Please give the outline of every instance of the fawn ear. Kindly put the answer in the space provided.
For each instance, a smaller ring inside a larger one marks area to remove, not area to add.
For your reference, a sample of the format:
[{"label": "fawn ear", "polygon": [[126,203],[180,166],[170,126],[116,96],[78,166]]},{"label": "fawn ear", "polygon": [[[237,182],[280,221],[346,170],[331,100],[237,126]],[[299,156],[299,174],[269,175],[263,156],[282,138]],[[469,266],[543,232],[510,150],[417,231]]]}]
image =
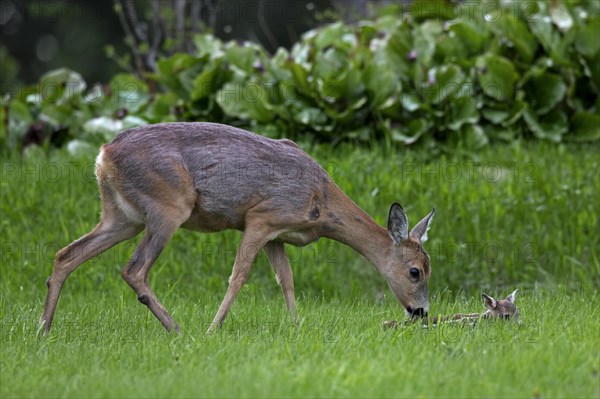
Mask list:
[{"label": "fawn ear", "polygon": [[416,238],[421,242],[425,242],[428,238],[427,233],[430,228],[433,217],[435,212],[435,208],[433,208],[431,212],[414,226],[410,232],[409,236]]},{"label": "fawn ear", "polygon": [[401,205],[397,203],[393,203],[390,208],[388,220],[388,232],[395,243],[398,244],[408,238],[408,219]]},{"label": "fawn ear", "polygon": [[514,304],[516,297],[516,293],[520,290],[518,289],[517,289],[511,293],[507,298],[506,296],[506,300],[509,301]]},{"label": "fawn ear", "polygon": [[495,309],[497,305],[497,301],[493,298],[484,293],[482,295],[483,303],[486,308],[491,311],[495,310]]}]

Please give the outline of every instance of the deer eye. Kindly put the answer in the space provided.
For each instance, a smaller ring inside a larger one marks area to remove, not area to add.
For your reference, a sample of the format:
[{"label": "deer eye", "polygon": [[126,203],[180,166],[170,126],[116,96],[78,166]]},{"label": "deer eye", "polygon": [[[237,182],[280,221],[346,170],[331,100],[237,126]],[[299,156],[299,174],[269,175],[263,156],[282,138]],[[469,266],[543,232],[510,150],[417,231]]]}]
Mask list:
[{"label": "deer eye", "polygon": [[420,273],[419,269],[415,268],[411,268],[409,272],[411,277],[418,280]]}]

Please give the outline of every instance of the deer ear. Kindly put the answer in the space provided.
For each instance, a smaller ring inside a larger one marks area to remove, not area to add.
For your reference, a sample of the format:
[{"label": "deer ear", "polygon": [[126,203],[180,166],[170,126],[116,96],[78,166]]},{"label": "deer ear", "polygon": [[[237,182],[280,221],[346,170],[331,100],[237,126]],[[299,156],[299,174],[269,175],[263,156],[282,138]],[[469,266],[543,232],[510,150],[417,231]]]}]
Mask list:
[{"label": "deer ear", "polygon": [[517,289],[511,293],[507,298],[506,296],[506,300],[509,301],[514,304],[515,303],[516,295],[519,290],[520,289]]},{"label": "deer ear", "polygon": [[388,232],[395,243],[398,244],[408,238],[408,219],[401,205],[397,203],[393,203],[390,208],[388,220]]},{"label": "deer ear", "polygon": [[421,242],[425,242],[428,238],[427,233],[430,228],[433,217],[435,212],[435,208],[433,208],[431,212],[414,226],[409,235],[412,237],[416,238]]},{"label": "deer ear", "polygon": [[486,308],[491,311],[495,310],[497,305],[497,301],[493,298],[484,293],[482,295],[483,303]]}]

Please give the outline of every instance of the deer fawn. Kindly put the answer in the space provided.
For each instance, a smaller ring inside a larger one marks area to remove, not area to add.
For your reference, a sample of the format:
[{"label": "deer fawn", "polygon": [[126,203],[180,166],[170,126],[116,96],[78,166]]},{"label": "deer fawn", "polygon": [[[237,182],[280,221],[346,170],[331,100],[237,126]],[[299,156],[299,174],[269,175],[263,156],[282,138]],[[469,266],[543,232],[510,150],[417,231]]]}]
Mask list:
[{"label": "deer fawn", "polygon": [[211,123],[163,123],[134,128],[121,133],[109,144],[102,146],[96,161],[96,173],[102,200],[101,221],[92,231],[56,253],[52,275],[47,280],[48,293],[41,321],[45,332],[49,331],[62,287],[66,279],[78,266],[122,241],[130,239],[145,229],[144,236],[122,273],[122,277],[135,291],[140,302],[146,305],[167,330],[179,331],[179,327],[149,287],[148,278],[151,267],[178,227],[208,232],[236,229],[244,231],[225,296],[207,332],[212,332],[222,324],[236,296],[247,279],[252,264],[261,248],[265,251],[282,291],[292,321],[296,320],[293,275],[283,244],[302,246],[324,237],[346,244],[367,258],[382,275],[409,315],[426,316],[428,309],[429,256],[422,247],[434,213],[434,209],[409,231],[408,219],[402,207],[395,202],[390,209],[387,230],[380,226],[341,191],[322,167],[289,139],[273,140],[233,127]]},{"label": "deer fawn", "polygon": [[[476,322],[480,319],[492,319],[494,318],[509,319],[519,322],[519,313],[515,303],[516,294],[519,289],[515,289],[509,296],[502,300],[497,300],[490,296],[484,293],[482,295],[483,304],[487,310],[483,313],[457,314],[447,316],[433,317],[429,320],[424,319],[425,324],[429,323],[433,324],[459,322]],[[394,320],[384,321],[384,327],[389,328],[398,328],[398,322]]]}]

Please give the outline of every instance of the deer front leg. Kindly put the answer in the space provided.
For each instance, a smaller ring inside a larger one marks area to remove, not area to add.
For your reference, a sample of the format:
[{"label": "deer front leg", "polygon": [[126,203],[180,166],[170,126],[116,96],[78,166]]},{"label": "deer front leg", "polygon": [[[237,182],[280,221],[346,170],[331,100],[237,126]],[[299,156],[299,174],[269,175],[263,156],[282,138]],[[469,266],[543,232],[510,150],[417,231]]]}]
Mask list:
[{"label": "deer front leg", "polygon": [[268,259],[276,274],[277,280],[281,287],[286,304],[292,323],[295,323],[297,319],[297,314],[295,305],[294,286],[293,275],[283,243],[275,242],[272,241],[265,244],[264,249],[267,255]]},{"label": "deer front leg", "polygon": [[253,229],[247,226],[238,250],[226,294],[214,319],[208,329],[206,333],[210,334],[216,331],[221,326],[231,307],[231,306],[240,290],[247,280],[251,267],[259,251],[265,244],[268,240],[265,233],[258,229]]}]

